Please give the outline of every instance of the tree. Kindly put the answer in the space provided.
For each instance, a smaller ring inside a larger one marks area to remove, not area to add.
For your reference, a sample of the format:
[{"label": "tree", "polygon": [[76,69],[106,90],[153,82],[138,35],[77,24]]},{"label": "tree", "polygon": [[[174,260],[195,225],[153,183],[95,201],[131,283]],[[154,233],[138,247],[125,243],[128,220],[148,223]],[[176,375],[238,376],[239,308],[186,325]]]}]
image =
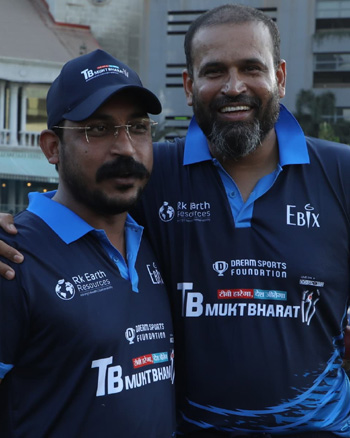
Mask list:
[{"label": "tree", "polygon": [[321,123],[319,126],[319,130],[318,137],[322,139],[328,140],[336,142],[340,142],[340,140],[339,136],[336,136],[334,132],[333,128],[330,123],[326,122],[321,122]]},{"label": "tree", "polygon": [[[306,90],[302,89],[298,94],[296,100],[296,111],[295,116],[302,127],[306,135],[350,144],[350,122],[343,120],[334,122],[333,118],[336,108],[336,102],[335,95],[331,92],[326,92],[317,95],[311,90]],[[327,122],[324,117],[326,115],[331,116]]]}]

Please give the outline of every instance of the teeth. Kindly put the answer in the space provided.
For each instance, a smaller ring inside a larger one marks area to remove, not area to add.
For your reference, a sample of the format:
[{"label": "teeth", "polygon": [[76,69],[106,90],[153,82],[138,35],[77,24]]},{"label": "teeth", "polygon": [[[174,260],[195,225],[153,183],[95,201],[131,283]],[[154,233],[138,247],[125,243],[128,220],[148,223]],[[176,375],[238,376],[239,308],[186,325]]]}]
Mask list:
[{"label": "teeth", "polygon": [[224,113],[229,112],[245,111],[250,110],[250,107],[248,106],[238,106],[232,107],[234,106],[229,106],[221,109],[220,112]]}]

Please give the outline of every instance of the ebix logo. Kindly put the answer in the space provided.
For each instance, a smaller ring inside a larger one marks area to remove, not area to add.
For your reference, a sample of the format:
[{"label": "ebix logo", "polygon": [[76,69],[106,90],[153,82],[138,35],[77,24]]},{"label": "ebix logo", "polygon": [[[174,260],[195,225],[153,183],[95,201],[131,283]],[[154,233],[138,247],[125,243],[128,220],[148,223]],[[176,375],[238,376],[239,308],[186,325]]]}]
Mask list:
[{"label": "ebix logo", "polygon": [[161,275],[159,271],[155,262],[154,261],[152,265],[148,264],[146,266],[152,282],[154,284],[162,284],[164,283]]},{"label": "ebix logo", "polygon": [[315,209],[309,203],[304,206],[304,211],[298,211],[296,205],[287,205],[286,213],[286,217],[287,225],[294,226],[310,228],[320,228],[319,215],[314,212]]}]

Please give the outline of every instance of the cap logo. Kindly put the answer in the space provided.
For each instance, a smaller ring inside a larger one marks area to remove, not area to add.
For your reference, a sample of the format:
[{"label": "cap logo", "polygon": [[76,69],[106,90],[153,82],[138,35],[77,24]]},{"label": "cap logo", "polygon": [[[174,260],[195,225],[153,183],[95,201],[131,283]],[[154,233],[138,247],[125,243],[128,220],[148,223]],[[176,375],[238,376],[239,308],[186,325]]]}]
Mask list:
[{"label": "cap logo", "polygon": [[107,65],[102,65],[97,67],[96,70],[88,69],[81,71],[82,76],[83,75],[86,82],[90,81],[90,80],[103,75],[110,74],[122,74],[128,78],[129,76],[129,72],[124,68],[120,68],[120,67],[116,65],[106,64]]}]

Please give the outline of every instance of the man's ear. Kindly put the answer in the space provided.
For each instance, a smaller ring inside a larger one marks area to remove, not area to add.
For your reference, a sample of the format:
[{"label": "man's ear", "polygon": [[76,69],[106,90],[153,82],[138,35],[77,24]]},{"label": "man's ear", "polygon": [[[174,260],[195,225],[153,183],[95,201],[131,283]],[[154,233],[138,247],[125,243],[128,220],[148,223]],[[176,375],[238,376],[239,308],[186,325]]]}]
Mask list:
[{"label": "man's ear", "polygon": [[285,60],[281,60],[280,64],[276,72],[277,82],[279,94],[279,97],[282,98],[285,96],[286,84],[286,77],[287,73],[286,68],[286,62]]},{"label": "man's ear", "polygon": [[48,161],[51,164],[57,165],[59,162],[59,145],[60,141],[57,135],[51,130],[43,130],[40,135],[40,146]]},{"label": "man's ear", "polygon": [[194,105],[193,104],[193,81],[188,72],[186,68],[182,73],[183,81],[183,85],[186,97],[187,103],[190,106]]}]

